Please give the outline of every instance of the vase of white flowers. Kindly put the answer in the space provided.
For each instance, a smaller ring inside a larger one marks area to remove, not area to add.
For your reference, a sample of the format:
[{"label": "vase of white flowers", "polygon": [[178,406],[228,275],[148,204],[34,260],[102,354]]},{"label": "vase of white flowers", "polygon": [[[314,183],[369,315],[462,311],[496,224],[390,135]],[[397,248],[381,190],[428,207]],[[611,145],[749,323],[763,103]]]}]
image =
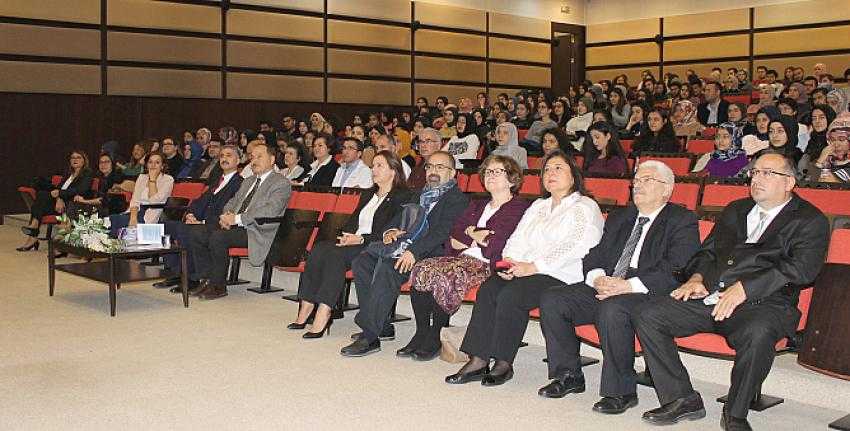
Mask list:
[{"label": "vase of white flowers", "polygon": [[109,230],[105,225],[105,220],[96,213],[89,215],[81,213],[76,219],[70,220],[67,215],[61,215],[57,219],[60,224],[60,228],[56,236],[59,241],[77,247],[85,248],[95,252],[110,253],[122,251],[122,242],[116,239],[109,238]]}]

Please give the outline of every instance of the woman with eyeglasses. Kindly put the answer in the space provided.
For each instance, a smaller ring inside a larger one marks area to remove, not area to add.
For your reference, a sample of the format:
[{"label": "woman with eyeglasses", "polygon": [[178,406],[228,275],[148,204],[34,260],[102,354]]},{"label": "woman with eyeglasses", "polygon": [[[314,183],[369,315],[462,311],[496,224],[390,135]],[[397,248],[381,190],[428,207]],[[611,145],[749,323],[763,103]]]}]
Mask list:
[{"label": "woman with eyeglasses", "polygon": [[99,158],[98,163],[98,170],[94,177],[98,179],[98,186],[85,196],[79,195],[75,196],[73,200],[73,205],[77,208],[75,211],[69,210],[69,214],[87,209],[94,209],[102,217],[123,212],[127,204],[122,195],[118,194],[110,194],[110,192],[116,189],[120,190],[119,186],[126,178],[109,153],[102,153]]},{"label": "woman with eyeglasses", "polygon": [[33,250],[38,250],[39,244],[37,237],[40,229],[40,224],[43,217],[49,215],[59,215],[65,213],[66,204],[71,202],[76,195],[84,196],[91,190],[92,177],[87,156],[82,150],[73,150],[69,156],[69,167],[66,175],[56,184],[37,185],[36,197],[31,207],[29,225],[21,228],[23,234],[27,236],[25,244],[15,250],[22,252]]},{"label": "woman with eyeglasses", "polygon": [[493,155],[484,160],[479,170],[479,177],[491,197],[471,201],[464,212],[455,222],[446,246],[447,256],[424,259],[415,265],[411,273],[411,302],[415,315],[416,331],[410,342],[396,353],[398,357],[411,357],[415,360],[424,361],[434,359],[440,352],[440,330],[448,325],[450,317],[456,312],[468,291],[484,282],[496,270],[495,265],[501,258],[502,251],[508,238],[512,234],[530,203],[517,195],[523,180],[522,171],[513,159],[505,156]]},{"label": "woman with eyeglasses", "polygon": [[[601,239],[604,221],[599,207],[585,190],[583,176],[572,158],[560,151],[555,151],[544,158],[541,185],[545,192],[543,197],[535,201],[526,211],[502,251],[502,260],[495,264],[496,274],[489,277],[478,291],[475,306],[460,350],[467,353],[470,359],[459,371],[445,379],[449,384],[460,384],[480,380],[483,386],[501,385],[512,378],[514,360],[526,329],[530,310],[538,307],[542,293],[551,287],[581,282],[584,278],[582,259]],[[495,365],[490,368],[490,358],[495,358]]]},{"label": "woman with eyeglasses", "polygon": [[818,158],[813,164],[815,169],[811,169],[808,174],[811,181],[828,182],[839,182],[846,183],[850,181],[850,113],[845,112],[837,117],[830,125],[826,135],[828,144],[821,152]]}]

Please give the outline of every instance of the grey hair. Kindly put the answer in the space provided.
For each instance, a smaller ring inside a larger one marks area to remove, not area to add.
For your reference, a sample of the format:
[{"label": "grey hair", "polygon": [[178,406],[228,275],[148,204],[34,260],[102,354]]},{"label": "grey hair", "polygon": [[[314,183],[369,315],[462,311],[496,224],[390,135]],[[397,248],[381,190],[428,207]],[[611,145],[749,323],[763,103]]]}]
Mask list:
[{"label": "grey hair", "polygon": [[436,141],[440,142],[442,141],[442,137],[439,132],[436,129],[429,127],[422,130],[419,135],[421,136],[426,134],[430,134]]},{"label": "grey hair", "polygon": [[661,178],[666,184],[666,189],[669,192],[665,194],[665,199],[669,200],[672,195],[672,192],[675,185],[675,175],[670,167],[661,161],[655,160],[649,160],[640,163],[637,168],[648,168],[653,169],[663,178]]}]

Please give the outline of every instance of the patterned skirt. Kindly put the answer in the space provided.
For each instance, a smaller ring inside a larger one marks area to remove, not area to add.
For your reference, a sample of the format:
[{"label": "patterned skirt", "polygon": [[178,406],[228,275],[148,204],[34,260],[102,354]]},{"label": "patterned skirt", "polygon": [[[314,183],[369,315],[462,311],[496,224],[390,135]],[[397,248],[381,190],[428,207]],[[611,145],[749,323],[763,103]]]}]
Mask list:
[{"label": "patterned skirt", "polygon": [[456,257],[445,256],[425,259],[416,264],[412,270],[411,275],[412,288],[420,292],[431,292],[437,304],[449,315],[455,314],[468,291],[484,282],[491,274],[489,264],[470,256],[461,255]]}]

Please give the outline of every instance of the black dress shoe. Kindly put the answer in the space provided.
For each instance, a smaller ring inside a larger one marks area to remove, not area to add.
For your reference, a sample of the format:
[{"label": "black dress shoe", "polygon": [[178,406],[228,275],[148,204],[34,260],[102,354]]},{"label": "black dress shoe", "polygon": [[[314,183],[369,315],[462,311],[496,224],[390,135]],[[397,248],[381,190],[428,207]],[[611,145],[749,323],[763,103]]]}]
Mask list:
[{"label": "black dress shoe", "polygon": [[418,349],[413,352],[411,356],[413,360],[420,361],[430,361],[440,356],[441,347],[436,347],[438,348],[432,350],[426,349]]},{"label": "black dress shoe", "polygon": [[538,395],[548,398],[561,398],[571,393],[582,393],[586,390],[584,375],[580,373],[576,375],[567,375],[561,378],[552,380],[552,382],[538,390]]},{"label": "black dress shoe", "polygon": [[706,414],[703,402],[699,393],[695,392],[687,397],[677,399],[658,408],[645,412],[642,416],[643,420],[658,425],[668,425],[676,423],[680,420],[684,419],[695,420],[703,418]]},{"label": "black dress shoe", "polygon": [[490,373],[482,378],[481,385],[490,387],[493,386],[499,386],[512,379],[513,375],[513,370],[512,366],[506,369],[503,373],[497,374]]},{"label": "black dress shoe", "polygon": [[381,349],[380,344],[380,340],[375,340],[370,342],[366,339],[361,337],[349,345],[341,349],[341,355],[348,357],[358,357],[365,356],[372,353],[379,352]]},{"label": "black dress shoe", "polygon": [[485,376],[489,374],[490,370],[489,365],[485,365],[485,366],[477,370],[465,373],[458,372],[445,378],[445,382],[451,384],[464,384],[473,381],[479,381]]},{"label": "black dress shoe", "polygon": [[638,399],[636,394],[628,394],[628,395],[612,397],[604,397],[594,404],[593,411],[606,414],[620,414],[624,412],[629,408],[636,406],[638,403]]},{"label": "black dress shoe", "polygon": [[[197,296],[197,294],[208,287],[203,281],[198,281],[188,280],[187,287],[189,295],[193,296]],[[182,288],[178,283],[178,285],[169,289],[170,293],[178,294],[182,294]]]},{"label": "black dress shoe", "polygon": [[302,330],[306,328],[307,324],[306,322],[304,323],[298,323],[295,322],[288,324],[286,328],[290,330]]},{"label": "black dress shoe", "polygon": [[211,284],[208,288],[198,294],[199,299],[204,300],[213,300],[227,296],[228,294],[226,286],[212,286]]},{"label": "black dress shoe", "polygon": [[154,283],[152,287],[159,288],[168,288],[180,285],[181,279],[180,275],[174,277],[170,277],[158,282]]},{"label": "black dress shoe", "polygon": [[405,357],[403,358],[411,357],[413,353],[417,350],[417,346],[409,344],[396,351],[396,356],[399,357]]},{"label": "black dress shoe", "polygon": [[737,418],[727,414],[726,410],[724,408],[721,418],[721,428],[726,431],[752,431],[752,428],[746,418]]}]

